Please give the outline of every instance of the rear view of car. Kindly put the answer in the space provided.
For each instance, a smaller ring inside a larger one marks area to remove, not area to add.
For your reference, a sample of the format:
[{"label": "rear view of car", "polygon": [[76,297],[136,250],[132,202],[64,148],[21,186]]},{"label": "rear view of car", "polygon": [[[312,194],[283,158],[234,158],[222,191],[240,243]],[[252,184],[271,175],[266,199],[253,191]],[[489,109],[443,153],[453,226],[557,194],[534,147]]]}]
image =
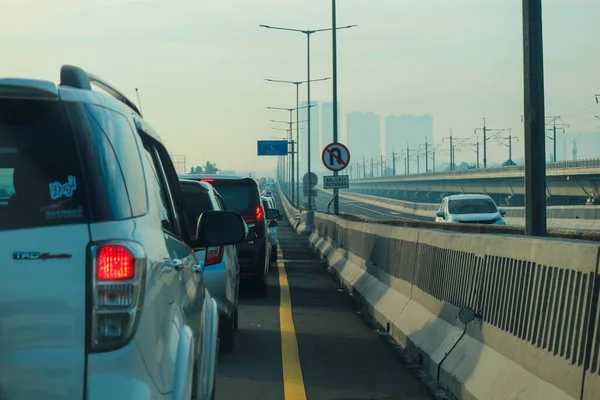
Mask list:
[{"label": "rear view of car", "polygon": [[[239,215],[223,211],[204,214],[198,223],[197,240],[190,240],[181,207],[180,188],[169,153],[133,104],[107,83],[101,83],[107,93],[91,91],[93,76],[74,66],[62,66],[61,84],[27,79],[0,79],[0,261],[0,400],[27,399],[151,399],[210,399],[214,394],[216,376],[218,307],[202,284],[202,275],[192,250],[207,243],[227,245],[243,241],[244,225]],[[211,242],[206,238],[216,231],[219,240]]]},{"label": "rear view of car", "polygon": [[[278,239],[277,232],[278,218],[273,218],[268,221],[268,228],[270,232],[271,236],[271,256],[270,261],[274,263],[277,259]],[[274,198],[262,197],[263,204],[264,210],[271,210],[275,209]]]},{"label": "rear view of car", "polygon": [[234,177],[211,175],[185,174],[187,175],[180,175],[180,179],[196,180],[210,183],[222,197],[226,209],[240,214],[244,219],[251,233],[256,238],[237,245],[241,277],[252,282],[262,295],[266,295],[268,274],[271,254],[270,234],[267,224],[267,216],[264,209],[257,182],[253,178]]}]

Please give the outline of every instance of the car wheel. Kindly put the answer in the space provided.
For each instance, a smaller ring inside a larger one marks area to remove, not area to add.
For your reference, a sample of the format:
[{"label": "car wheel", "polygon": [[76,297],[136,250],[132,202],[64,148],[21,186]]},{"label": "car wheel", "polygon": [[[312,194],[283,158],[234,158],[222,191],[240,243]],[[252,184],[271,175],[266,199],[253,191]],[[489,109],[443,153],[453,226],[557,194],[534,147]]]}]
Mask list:
[{"label": "car wheel", "polygon": [[219,326],[220,352],[226,354],[230,353],[233,349],[234,345],[234,322],[232,318],[228,318],[222,314],[219,319]]}]

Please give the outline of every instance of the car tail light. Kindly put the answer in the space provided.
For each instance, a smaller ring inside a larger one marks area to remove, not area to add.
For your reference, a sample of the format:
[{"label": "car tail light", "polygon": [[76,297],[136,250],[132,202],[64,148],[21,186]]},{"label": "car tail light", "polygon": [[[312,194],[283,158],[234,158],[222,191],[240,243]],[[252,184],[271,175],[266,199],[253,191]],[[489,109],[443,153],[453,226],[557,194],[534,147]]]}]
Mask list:
[{"label": "car tail light", "polygon": [[92,305],[91,347],[92,351],[103,351],[115,349],[123,346],[129,342],[134,335],[142,310],[146,271],[146,256],[143,248],[139,243],[127,241],[117,241],[108,243],[98,244],[91,247],[91,257],[93,268],[93,277],[92,288],[93,292]]},{"label": "car tail light", "polygon": [[259,206],[256,207],[255,211],[255,215],[251,216],[247,216],[243,217],[244,221],[247,223],[256,223],[261,222],[264,216],[264,212],[263,207],[259,205]]},{"label": "car tail light", "polygon": [[223,255],[223,247],[221,246],[217,246],[215,247],[208,247],[206,253],[205,262],[205,266],[213,265],[218,263],[222,261]]},{"label": "car tail light", "polygon": [[209,183],[214,182],[214,179],[204,178],[200,180],[203,182],[205,182]]}]

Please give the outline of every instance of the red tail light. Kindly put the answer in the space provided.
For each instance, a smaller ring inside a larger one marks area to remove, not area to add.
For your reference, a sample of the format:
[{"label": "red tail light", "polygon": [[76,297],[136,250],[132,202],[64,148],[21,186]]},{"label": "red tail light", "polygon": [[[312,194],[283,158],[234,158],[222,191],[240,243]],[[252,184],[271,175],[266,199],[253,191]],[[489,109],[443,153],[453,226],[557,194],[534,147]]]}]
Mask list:
[{"label": "red tail light", "polygon": [[214,182],[214,179],[206,178],[201,179],[202,182],[207,182],[209,183]]},{"label": "red tail light", "polygon": [[115,281],[132,279],[135,274],[135,258],[126,247],[117,245],[106,245],[101,247],[97,250],[96,263],[96,278],[100,281]]},{"label": "red tail light", "polygon": [[103,351],[119,348],[127,344],[134,336],[141,315],[146,274],[146,255],[144,249],[139,243],[124,240],[108,244],[99,244],[91,247],[91,259],[93,263],[93,279],[92,286],[93,290],[91,328],[90,326],[92,351]]},{"label": "red tail light", "polygon": [[222,246],[218,246],[216,247],[208,247],[206,252],[205,265],[206,266],[213,265],[218,263],[222,261],[223,255],[223,248]]},{"label": "red tail light", "polygon": [[264,216],[263,206],[257,206],[255,210],[255,215],[251,216],[244,216],[243,218],[246,223],[256,223],[261,222]]},{"label": "red tail light", "polygon": [[262,206],[258,206],[255,211],[256,215],[256,221],[259,222],[261,221],[264,215],[264,212]]}]

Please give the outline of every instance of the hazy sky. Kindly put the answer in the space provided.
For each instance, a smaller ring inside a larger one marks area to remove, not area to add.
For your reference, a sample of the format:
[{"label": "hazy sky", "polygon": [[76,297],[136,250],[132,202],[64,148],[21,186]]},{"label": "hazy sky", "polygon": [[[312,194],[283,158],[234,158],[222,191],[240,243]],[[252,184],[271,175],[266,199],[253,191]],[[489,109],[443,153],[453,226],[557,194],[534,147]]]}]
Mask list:
[{"label": "hazy sky", "polygon": [[[39,78],[57,81],[61,64],[76,64],[98,74],[135,99],[135,87],[139,87],[144,116],[161,134],[172,154],[187,154],[188,166],[214,160],[222,169],[260,169],[275,166],[275,158],[256,157],[256,140],[278,135],[269,119],[286,119],[287,113],[267,110],[265,106],[295,107],[295,86],[267,83],[263,79],[305,80],[306,76],[306,36],[299,33],[273,31],[257,27],[261,24],[308,29],[327,28],[331,23],[330,0],[233,0],[229,1],[149,0],[0,0],[0,47],[2,76]],[[470,137],[486,116],[490,128],[513,128],[513,134],[522,135],[522,37],[521,0],[338,0],[338,25],[355,24],[359,27],[338,32],[339,98],[343,113],[354,110],[393,114],[431,114],[434,118],[436,142],[453,130],[455,136]],[[548,115],[562,115],[573,131],[598,131],[600,108],[594,101],[594,94],[600,93],[600,23],[600,0],[544,0],[546,109]],[[312,78],[331,76],[331,33],[318,33],[312,39]],[[331,101],[330,81],[312,84],[313,101]],[[489,161],[506,159],[504,147],[490,143]],[[522,140],[514,150],[514,158],[521,156]]]}]

